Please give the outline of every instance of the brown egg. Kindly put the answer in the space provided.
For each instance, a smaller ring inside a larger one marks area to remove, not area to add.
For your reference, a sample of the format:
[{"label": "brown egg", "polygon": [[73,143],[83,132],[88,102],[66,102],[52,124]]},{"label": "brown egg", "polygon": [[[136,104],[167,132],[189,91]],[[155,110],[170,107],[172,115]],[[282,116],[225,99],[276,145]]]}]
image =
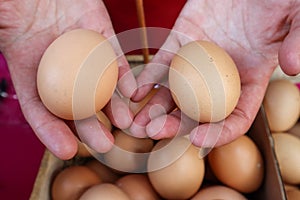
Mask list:
[{"label": "brown egg", "polygon": [[103,184],[96,185],[90,188],[81,196],[79,200],[121,200],[130,200],[130,199],[127,194],[118,187],[116,185],[108,183],[101,183]]},{"label": "brown egg", "polygon": [[299,189],[297,190],[290,190],[286,192],[287,200],[299,200],[300,198],[300,190]]},{"label": "brown egg", "polygon": [[240,94],[241,86],[239,74],[235,64],[231,57],[221,48],[212,42],[204,41],[193,41],[181,47],[172,60],[169,73],[169,85],[174,100],[179,108],[188,116],[196,121],[205,122],[214,122],[219,121],[225,118],[233,111],[237,104]]},{"label": "brown egg", "polygon": [[122,189],[129,196],[131,200],[159,200],[160,198],[152,186],[146,174],[131,174],[121,177],[116,183],[116,185]]},{"label": "brown egg", "polygon": [[300,137],[300,122],[297,122],[292,128],[287,131],[287,133],[293,134],[294,135],[298,137]]},{"label": "brown egg", "polygon": [[282,178],[285,183],[292,184],[297,185],[295,184],[300,184],[300,139],[297,137],[291,134],[285,133],[273,133],[272,135],[274,142],[274,147],[277,160],[281,174]]},{"label": "brown egg", "polygon": [[88,146],[83,143],[78,139],[77,140],[78,145],[78,149],[76,155],[76,156],[81,157],[92,157],[92,155],[90,151]]},{"label": "brown egg", "polygon": [[208,159],[210,166],[213,171],[215,175],[221,182],[230,187],[240,192],[245,193],[250,193],[255,191],[259,188],[262,183],[264,176],[264,165],[261,153],[254,142],[248,137],[248,136],[244,135],[230,143],[214,149],[208,154]]},{"label": "brown egg", "polygon": [[204,177],[205,168],[203,159],[199,155],[199,149],[192,145],[188,139],[184,137],[179,137],[177,138],[160,140],[154,147],[149,157],[148,162],[148,176],[151,183],[160,196],[167,199],[187,199],[193,196],[197,192],[201,185]]},{"label": "brown egg", "polygon": [[285,191],[291,190],[295,190],[299,189],[297,186],[285,183],[284,182],[284,187]]},{"label": "brown egg", "polygon": [[107,117],[103,111],[100,111],[96,113],[97,119],[110,131],[112,130],[112,126],[111,122],[108,117]]},{"label": "brown egg", "polygon": [[90,161],[89,161],[84,165],[89,168],[98,174],[101,179],[103,183],[113,183],[121,177],[111,169],[105,165],[100,162],[100,161],[94,159]]},{"label": "brown egg", "polygon": [[273,132],[282,132],[286,131],[295,125],[299,118],[300,104],[300,97],[299,90],[295,84],[288,80],[284,79],[278,79],[270,82],[264,97],[263,104],[270,129]]},{"label": "brown egg", "polygon": [[75,119],[81,119],[89,117],[102,109],[110,99],[116,87],[118,76],[118,66],[115,53],[109,41],[96,31],[81,29],[77,29],[64,33],[59,37],[47,48],[42,57],[38,68],[37,77],[37,88],[41,99],[44,104],[52,113],[61,118],[70,120]]},{"label": "brown egg", "polygon": [[146,164],[148,157],[148,152],[150,152],[152,148],[154,143],[152,139],[148,138],[138,138],[131,136],[120,130],[116,129],[113,133],[115,138],[115,142],[113,148],[108,152],[103,155],[105,164],[114,169],[121,172],[146,172]]},{"label": "brown egg", "polygon": [[214,185],[216,186],[211,186],[201,189],[200,190],[191,200],[247,200],[247,198],[237,191],[229,187],[224,186],[220,185]]},{"label": "brown egg", "polygon": [[52,185],[51,190],[52,199],[55,200],[76,200],[90,187],[97,184],[101,183],[101,181],[99,177],[95,172],[88,168],[84,166],[71,166],[67,168],[66,168],[59,173],[55,177]]}]

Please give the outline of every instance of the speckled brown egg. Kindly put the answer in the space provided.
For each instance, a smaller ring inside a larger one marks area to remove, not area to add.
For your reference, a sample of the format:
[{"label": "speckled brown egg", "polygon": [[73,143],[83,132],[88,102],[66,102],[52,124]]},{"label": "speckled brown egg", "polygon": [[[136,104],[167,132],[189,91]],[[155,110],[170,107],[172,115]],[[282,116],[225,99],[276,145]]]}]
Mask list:
[{"label": "speckled brown egg", "polygon": [[83,29],[76,29],[63,34],[51,43],[44,53],[40,61],[37,74],[37,87],[40,98],[49,111],[61,118],[70,120],[75,119],[81,119],[89,117],[102,109],[110,99],[116,87],[118,76],[118,67],[116,59],[116,55],[109,41],[99,33],[95,31]]},{"label": "speckled brown egg", "polygon": [[234,62],[227,52],[214,43],[206,41],[193,41],[181,47],[177,53],[173,58],[170,66],[169,75],[169,86],[174,100],[181,111],[194,120],[202,122],[215,122],[224,119],[233,111],[237,104],[241,91],[241,86],[239,74],[236,66]]}]

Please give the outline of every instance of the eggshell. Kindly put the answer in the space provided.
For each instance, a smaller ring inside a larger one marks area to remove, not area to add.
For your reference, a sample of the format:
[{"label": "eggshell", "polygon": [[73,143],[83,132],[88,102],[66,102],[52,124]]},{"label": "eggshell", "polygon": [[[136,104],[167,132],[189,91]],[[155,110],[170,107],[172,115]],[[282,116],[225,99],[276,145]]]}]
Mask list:
[{"label": "eggshell", "polygon": [[286,192],[287,200],[299,200],[300,198],[300,190],[299,189],[297,190],[290,190]]},{"label": "eggshell", "polygon": [[101,183],[103,184],[96,185],[90,188],[81,196],[79,200],[103,200],[130,200],[130,199],[127,194],[118,187],[116,185],[108,183]]},{"label": "eggshell", "polygon": [[192,145],[188,139],[183,137],[180,137],[172,139],[164,139],[159,141],[154,147],[149,157],[148,162],[148,176],[151,183],[160,196],[166,199],[187,199],[193,196],[197,192],[201,185],[204,177],[205,168],[203,159],[199,155],[199,149]]},{"label": "eggshell", "polygon": [[104,112],[102,111],[100,111],[96,113],[97,119],[110,131],[112,131],[112,126],[111,122]]},{"label": "eggshell", "polygon": [[230,56],[221,48],[212,42],[204,41],[193,41],[181,47],[177,53],[173,58],[170,66],[169,75],[169,84],[172,95],[175,102],[182,112],[194,120],[202,122],[216,122],[225,118],[233,111],[236,106],[240,96],[241,84],[239,74],[236,65]]},{"label": "eggshell", "polygon": [[121,130],[117,129],[113,133],[115,141],[113,148],[109,151],[103,155],[104,160],[106,165],[112,168],[121,172],[146,172],[146,163],[148,158],[148,154],[151,150],[154,144],[153,140],[149,138],[137,138],[129,135]]},{"label": "eggshell", "polygon": [[264,97],[263,104],[269,126],[270,130],[273,132],[282,132],[286,131],[295,125],[299,118],[300,104],[300,95],[299,90],[295,84],[290,81],[286,79],[275,79],[269,83],[269,84]]},{"label": "eggshell", "polygon": [[285,183],[292,184],[297,185],[295,184],[300,184],[300,139],[297,137],[291,134],[285,133],[273,133],[272,135],[274,142],[275,153],[276,155],[280,171],[282,178]]},{"label": "eggshell", "polygon": [[51,43],[44,53],[39,64],[37,75],[37,87],[40,98],[49,111],[61,118],[70,120],[87,118],[99,111],[104,107],[111,97],[116,87],[118,76],[118,67],[114,50],[108,40],[99,33],[91,30],[81,29],[76,29],[63,34]]},{"label": "eggshell", "polygon": [[201,189],[200,190],[191,200],[233,200],[247,200],[247,198],[237,191],[229,187],[224,186],[220,185],[214,185],[216,186],[211,186]]},{"label": "eggshell", "polygon": [[160,198],[154,189],[149,180],[146,174],[130,174],[122,177],[118,180],[116,181],[116,185],[122,189],[129,196],[131,200],[159,200]]},{"label": "eggshell", "polygon": [[84,166],[75,166],[75,165],[64,169],[55,176],[51,189],[52,200],[68,200],[72,199],[73,200],[77,199],[90,187],[97,184],[101,183],[101,180],[97,174],[88,168]]},{"label": "eggshell", "polygon": [[287,131],[287,133],[293,134],[294,135],[298,137],[300,137],[300,122],[297,122],[292,128]]},{"label": "eggshell", "polygon": [[264,176],[264,165],[262,156],[259,150],[253,141],[252,141],[248,136],[244,135],[230,143],[213,149],[208,155],[209,164],[216,177],[224,184],[240,192],[245,193],[250,193],[255,191],[261,186]]},{"label": "eggshell", "polygon": [[89,161],[84,165],[89,168],[98,174],[101,179],[103,183],[115,183],[120,177],[120,176],[107,166],[102,163],[99,161],[95,159]]}]

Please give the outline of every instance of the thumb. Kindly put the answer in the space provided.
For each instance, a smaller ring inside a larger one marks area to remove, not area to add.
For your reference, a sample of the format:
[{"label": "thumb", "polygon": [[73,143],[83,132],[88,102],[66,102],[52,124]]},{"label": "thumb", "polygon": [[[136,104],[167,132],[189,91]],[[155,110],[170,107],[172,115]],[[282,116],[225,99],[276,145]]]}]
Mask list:
[{"label": "thumb", "polygon": [[289,33],[288,34],[285,38],[279,50],[279,64],[285,74],[289,75],[295,75],[299,73],[300,71],[300,45],[299,47],[300,39],[300,13],[297,14],[299,15],[293,18]]}]

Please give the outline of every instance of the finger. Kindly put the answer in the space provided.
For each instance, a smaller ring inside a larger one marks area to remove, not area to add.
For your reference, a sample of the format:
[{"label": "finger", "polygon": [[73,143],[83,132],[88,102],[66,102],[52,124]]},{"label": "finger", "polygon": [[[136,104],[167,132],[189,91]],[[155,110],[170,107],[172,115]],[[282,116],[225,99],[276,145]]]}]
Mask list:
[{"label": "finger", "polygon": [[150,63],[146,65],[142,72],[138,75],[137,80],[136,78],[138,87],[136,94],[132,97],[133,102],[134,101],[139,101],[145,97],[150,91],[153,87],[154,84],[162,82],[162,79],[167,75],[169,68],[170,63],[172,58],[177,51],[180,47],[180,43],[178,35],[179,34],[175,32],[171,32],[165,42],[150,62]]},{"label": "finger", "polygon": [[33,100],[23,105],[21,104],[22,109],[25,117],[40,140],[46,147],[47,149],[60,159],[65,160],[71,159],[77,152],[77,142],[75,137],[73,133],[63,120],[58,118],[47,111],[40,101]]},{"label": "finger", "polygon": [[[264,96],[264,93],[268,83],[268,78],[264,79],[264,80],[257,78],[256,82],[246,83],[242,86],[242,90],[240,98],[238,103],[235,109],[226,119],[216,123],[206,123],[199,126],[193,129],[190,135],[190,138],[193,144],[197,146],[205,147],[209,148],[226,144],[234,140],[244,134],[248,131],[258,111]],[[266,76],[269,77],[272,71],[271,68]]]},{"label": "finger", "polygon": [[104,153],[108,151],[112,148],[114,140],[113,136],[112,135],[108,129],[100,122],[98,120],[96,116],[92,116],[92,117],[86,119],[80,120],[75,122],[76,130],[82,142],[87,145],[94,150],[99,153]]},{"label": "finger", "polygon": [[157,117],[168,113],[176,108],[176,106],[169,91],[166,87],[160,87],[158,91],[149,101],[145,106],[136,116],[132,124],[129,129],[131,134],[136,137],[142,138],[147,137],[146,129],[146,125],[153,119]]},{"label": "finger", "polygon": [[167,138],[172,138],[176,136],[180,136],[185,135],[190,133],[192,129],[196,127],[199,123],[189,118],[179,110],[175,110],[169,114],[160,116],[152,120],[151,121],[146,127],[146,131],[148,136],[152,138],[157,140]]},{"label": "finger", "polygon": [[102,13],[101,18],[97,19],[96,18],[94,22],[89,21],[85,21],[83,20],[81,25],[85,28],[90,28],[94,30],[98,31],[109,40],[117,56],[118,60],[119,71],[118,78],[118,88],[122,95],[129,98],[134,95],[135,92],[137,88],[137,84],[134,76],[132,72],[131,71],[130,66],[123,52],[117,37],[113,28],[109,14],[106,9],[105,5],[103,1],[99,1],[99,13]]},{"label": "finger", "polygon": [[110,101],[105,107],[103,110],[109,119],[110,119],[112,124],[117,127],[121,129],[126,129],[132,124],[133,120],[133,114],[130,110],[128,106],[118,95],[119,94],[114,93]]},{"label": "finger", "polygon": [[279,63],[282,70],[288,75],[297,75],[300,71],[300,45],[299,47],[300,39],[300,12],[292,21],[291,27],[289,32],[287,36],[285,38],[280,48],[279,53]]}]

